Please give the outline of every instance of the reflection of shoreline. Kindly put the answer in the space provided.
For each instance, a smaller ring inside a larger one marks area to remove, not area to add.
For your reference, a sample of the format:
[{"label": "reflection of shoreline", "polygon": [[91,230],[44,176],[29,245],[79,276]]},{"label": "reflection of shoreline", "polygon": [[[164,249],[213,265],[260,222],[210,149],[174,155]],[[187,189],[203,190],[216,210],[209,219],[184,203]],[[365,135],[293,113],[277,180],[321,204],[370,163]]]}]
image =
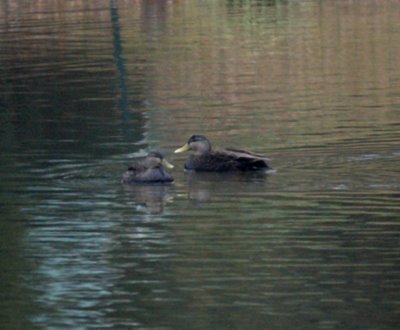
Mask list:
[{"label": "reflection of shoreline", "polygon": [[164,206],[168,203],[173,201],[173,197],[170,191],[170,185],[166,184],[133,184],[131,185],[123,185],[124,189],[128,194],[130,198],[134,203],[137,210],[142,211],[146,213],[157,214],[162,214],[164,211]]},{"label": "reflection of shoreline", "polygon": [[249,172],[219,173],[211,172],[199,172],[187,171],[184,175],[188,184],[188,199],[196,202],[203,203],[210,201],[213,195],[224,194],[232,194],[250,192],[264,191],[268,175],[265,171]]}]

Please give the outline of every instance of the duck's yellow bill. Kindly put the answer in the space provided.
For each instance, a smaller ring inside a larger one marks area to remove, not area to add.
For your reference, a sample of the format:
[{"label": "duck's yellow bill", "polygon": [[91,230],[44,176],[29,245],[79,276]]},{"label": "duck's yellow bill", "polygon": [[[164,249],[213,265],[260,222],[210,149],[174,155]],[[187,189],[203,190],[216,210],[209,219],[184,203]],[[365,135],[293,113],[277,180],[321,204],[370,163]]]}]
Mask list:
[{"label": "duck's yellow bill", "polygon": [[179,153],[189,151],[189,149],[190,149],[188,144],[186,144],[180,148],[175,150],[174,153]]},{"label": "duck's yellow bill", "polygon": [[175,166],[170,163],[164,158],[162,161],[162,165],[168,168],[169,169],[175,168],[173,167]]}]

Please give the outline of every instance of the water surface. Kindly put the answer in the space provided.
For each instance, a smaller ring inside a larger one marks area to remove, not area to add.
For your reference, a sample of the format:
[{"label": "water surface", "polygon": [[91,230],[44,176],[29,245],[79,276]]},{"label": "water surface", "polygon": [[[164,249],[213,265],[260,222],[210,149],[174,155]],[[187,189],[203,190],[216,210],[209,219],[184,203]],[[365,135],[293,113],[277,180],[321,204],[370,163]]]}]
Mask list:
[{"label": "water surface", "polygon": [[[308,1],[67,1],[3,1],[0,5],[0,205],[1,323],[5,329],[32,328],[117,329],[126,328],[155,329],[397,329],[400,310],[400,222],[400,177],[398,166],[400,155],[400,72],[398,61],[400,50],[399,4],[395,1],[332,2]],[[214,145],[247,148],[270,156],[274,173],[233,174],[183,173],[184,156],[172,153],[194,133],[205,133]],[[154,149],[162,151],[176,167],[172,172],[176,182],[170,185],[122,186],[119,179],[129,164]]]}]

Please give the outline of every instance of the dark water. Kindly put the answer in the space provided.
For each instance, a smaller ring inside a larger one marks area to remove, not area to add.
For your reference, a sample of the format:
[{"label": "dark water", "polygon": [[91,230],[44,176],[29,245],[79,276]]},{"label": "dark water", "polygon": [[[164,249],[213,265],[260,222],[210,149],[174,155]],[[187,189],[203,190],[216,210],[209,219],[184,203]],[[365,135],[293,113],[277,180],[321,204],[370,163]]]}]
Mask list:
[{"label": "dark water", "polygon": [[[0,207],[0,322],[3,329],[398,329],[400,316],[400,65],[400,2],[392,1],[35,1],[4,0],[0,4]],[[247,148],[269,155],[276,172],[268,175],[252,174],[247,175],[185,174],[182,169],[185,157],[172,154],[193,133],[205,133],[215,145]],[[153,149],[161,150],[175,166],[173,185],[128,187],[120,185],[120,175],[134,159]]]}]

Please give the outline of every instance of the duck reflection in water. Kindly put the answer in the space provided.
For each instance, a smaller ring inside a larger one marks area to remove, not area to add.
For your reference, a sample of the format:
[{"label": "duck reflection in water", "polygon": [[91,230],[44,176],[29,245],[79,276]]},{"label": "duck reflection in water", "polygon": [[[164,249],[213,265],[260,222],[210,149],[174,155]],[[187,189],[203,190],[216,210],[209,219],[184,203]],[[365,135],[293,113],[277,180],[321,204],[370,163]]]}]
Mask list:
[{"label": "duck reflection in water", "polygon": [[171,169],[174,166],[166,160],[160,152],[151,152],[141,161],[136,163],[129,167],[122,177],[122,182],[131,199],[133,200],[138,210],[150,213],[158,214],[163,212],[164,206],[170,198],[168,195],[169,186],[165,184],[174,181],[171,175],[165,168]]},{"label": "duck reflection in water", "polygon": [[127,193],[129,198],[133,203],[135,209],[141,213],[154,214],[164,214],[164,207],[169,203],[173,201],[173,196],[170,191],[171,187],[172,186],[163,184],[153,183],[154,184],[130,185],[124,185],[124,189]]},{"label": "duck reflection in water", "polygon": [[122,183],[126,184],[147,183],[168,183],[173,181],[172,177],[165,168],[172,169],[174,166],[165,159],[161,153],[157,152],[150,152],[145,159],[140,162],[136,163],[129,167],[127,171],[123,174],[122,179]]},{"label": "duck reflection in water", "polygon": [[269,159],[263,155],[254,153],[249,151],[232,148],[212,148],[208,139],[203,135],[192,135],[186,144],[180,148],[175,150],[176,153],[191,151],[189,158],[185,163],[184,168],[188,170],[210,172],[257,171],[266,171],[271,169],[267,162]]},{"label": "duck reflection in water", "polygon": [[204,172],[186,171],[185,176],[188,186],[188,198],[193,202],[201,204],[211,201],[212,197],[216,195],[232,195],[233,198],[241,194],[254,193],[258,191],[265,192],[265,187],[267,176],[268,178],[267,172],[260,171],[252,172]]}]

